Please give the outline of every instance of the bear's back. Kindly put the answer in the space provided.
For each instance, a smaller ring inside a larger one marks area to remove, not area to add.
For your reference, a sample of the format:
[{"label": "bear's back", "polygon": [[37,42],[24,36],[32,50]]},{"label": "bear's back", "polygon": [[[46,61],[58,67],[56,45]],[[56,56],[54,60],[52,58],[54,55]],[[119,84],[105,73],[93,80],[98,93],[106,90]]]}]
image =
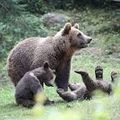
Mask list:
[{"label": "bear's back", "polygon": [[9,58],[8,56],[9,65],[13,65],[8,68],[12,67],[13,69],[14,65],[20,66],[19,65],[21,66],[21,64],[24,69],[25,70],[30,70],[30,65],[31,67],[32,63],[37,56],[38,58],[38,55],[43,57],[43,55],[45,56],[44,52],[45,53],[46,53],[47,47],[51,47],[50,43],[51,44],[49,40],[49,38],[34,37],[28,38],[22,41],[13,48],[13,49],[10,53]]},{"label": "bear's back", "polygon": [[29,84],[32,79],[31,78],[29,74],[29,72],[27,72],[18,83],[16,87],[16,91],[15,96],[18,97],[28,97],[29,94],[30,96],[30,84]]},{"label": "bear's back", "polygon": [[33,56],[34,52],[34,51],[36,48],[40,38],[36,37],[32,38],[29,38],[22,41],[14,47],[10,53],[10,54],[8,58],[9,62],[13,62],[15,65],[16,61],[18,65],[19,63],[19,62],[26,65],[26,66],[29,65],[30,65],[30,61],[32,61],[34,54]]}]

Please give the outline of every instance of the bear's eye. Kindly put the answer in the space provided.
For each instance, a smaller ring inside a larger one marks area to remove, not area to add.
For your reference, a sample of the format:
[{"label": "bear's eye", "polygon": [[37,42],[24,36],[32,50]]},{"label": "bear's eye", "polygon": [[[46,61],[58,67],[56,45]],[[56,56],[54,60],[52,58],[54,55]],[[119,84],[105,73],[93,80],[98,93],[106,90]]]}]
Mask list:
[{"label": "bear's eye", "polygon": [[81,33],[79,33],[78,32],[77,37],[81,37]]}]

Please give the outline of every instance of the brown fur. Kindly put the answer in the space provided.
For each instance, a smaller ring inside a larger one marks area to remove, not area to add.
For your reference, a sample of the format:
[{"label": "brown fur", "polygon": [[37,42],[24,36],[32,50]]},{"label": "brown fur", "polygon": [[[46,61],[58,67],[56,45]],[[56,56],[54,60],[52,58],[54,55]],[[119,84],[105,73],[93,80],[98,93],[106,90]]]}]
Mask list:
[{"label": "brown fur", "polygon": [[62,89],[57,89],[57,92],[62,99],[68,102],[75,100],[77,100],[78,99],[77,94],[73,93],[75,92],[69,91],[65,91]]},{"label": "brown fur", "polygon": [[89,99],[91,98],[91,94],[93,90],[94,91],[96,89],[94,83],[90,77],[89,77],[88,73],[84,72],[83,75],[81,70],[81,72],[79,71],[74,71],[77,73],[81,74],[84,85],[76,84],[69,84],[69,87],[71,91],[64,92],[66,91],[59,89],[58,88],[57,92],[61,98],[62,97],[65,101],[71,102],[70,101],[76,100],[80,99],[78,100]]},{"label": "brown fur", "polygon": [[16,45],[10,53],[8,57],[8,73],[11,79],[15,86],[16,86],[18,82],[24,75],[27,72],[41,66],[42,65],[44,61],[48,61],[50,65],[51,68],[56,70],[56,79],[55,81],[58,88],[62,88],[65,90],[69,89],[68,88],[68,84],[70,68],[71,60],[72,56],[76,50],[83,49],[81,48],[87,47],[87,44],[90,43],[91,39],[91,38],[82,33],[82,32],[75,27],[70,24],[71,23],[66,23],[65,25],[55,36],[51,37],[42,38],[40,37],[36,37],[28,38],[21,42]]},{"label": "brown fur", "polygon": [[[84,85],[79,84],[77,83],[73,84],[69,84],[69,87],[71,91],[64,92],[66,91],[59,89],[58,88],[57,92],[61,98],[62,97],[65,101],[71,102],[70,101],[81,99],[79,100],[87,99],[91,99],[92,95],[93,97],[93,92],[96,90],[100,90],[109,95],[113,91],[112,84],[104,80],[103,79],[103,72],[100,71],[99,73],[99,69],[98,71],[99,67],[96,67],[95,71],[98,70],[97,73],[97,79],[95,81],[91,79],[88,73],[84,71],[74,71],[77,73],[81,75],[82,77],[82,78]],[[111,72],[111,74],[112,82],[116,81],[117,73],[115,72]],[[99,68],[102,69],[102,68],[103,67]]]},{"label": "brown fur", "polygon": [[71,91],[73,91],[81,87],[82,85],[79,83],[72,83],[74,84],[69,83],[68,87],[69,87]]},{"label": "brown fur", "polygon": [[101,66],[97,66],[95,69],[95,75],[97,80],[103,80],[103,68]]},{"label": "brown fur", "polygon": [[113,83],[117,81],[115,80],[119,77],[118,76],[117,72],[113,71],[111,73],[111,82]]},{"label": "brown fur", "polygon": [[91,99],[91,95],[89,91],[87,90],[86,86],[82,85],[84,86],[76,84],[75,84],[70,84],[69,87],[72,91],[65,91],[62,89],[58,89],[57,92],[61,98],[64,98],[62,99],[68,102],[75,100],[82,100],[87,99],[85,100],[90,99]]},{"label": "brown fur", "polygon": [[54,78],[53,71],[49,68],[48,63],[44,63],[44,66],[40,67],[26,73],[21,79],[18,83],[16,87],[16,91],[15,96],[17,104],[19,104],[25,107],[32,107],[35,103],[35,102],[34,98],[37,93],[41,94],[39,93],[43,92],[43,83],[44,83],[48,86],[53,86],[54,82]]},{"label": "brown fur", "polygon": [[[81,71],[77,71],[78,74],[81,74],[83,80],[85,85],[86,85],[86,87],[89,92],[93,92],[94,90],[98,90],[97,89],[102,91],[108,94],[110,94],[112,91],[112,84],[109,82],[102,79],[100,81],[99,79],[94,81],[95,80],[92,80],[87,72]],[[98,75],[99,77],[99,74]]]},{"label": "brown fur", "polygon": [[85,96],[87,92],[86,89],[85,85],[84,87],[82,87],[84,86],[80,87],[77,89],[73,91],[65,91],[62,89],[58,89],[57,92],[62,99],[68,102],[75,100],[79,100],[77,99],[81,100],[85,99]]}]

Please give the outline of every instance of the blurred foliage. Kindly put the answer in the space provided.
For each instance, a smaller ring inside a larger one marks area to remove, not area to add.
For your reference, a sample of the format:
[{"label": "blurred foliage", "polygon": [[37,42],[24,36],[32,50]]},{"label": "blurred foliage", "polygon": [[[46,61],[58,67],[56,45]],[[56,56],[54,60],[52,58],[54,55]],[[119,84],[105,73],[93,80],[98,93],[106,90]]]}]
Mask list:
[{"label": "blurred foliage", "polygon": [[[57,9],[64,9],[63,14],[69,14],[64,10],[72,10],[69,15],[73,21],[80,23],[81,29],[92,36],[98,35],[98,34],[102,35],[103,34],[108,35],[103,38],[104,44],[104,48],[109,51],[105,52],[108,54],[115,52],[120,51],[119,45],[120,43],[118,39],[119,38],[120,26],[120,22],[119,24],[120,18],[120,10],[111,10],[106,8],[108,13],[108,15],[103,13],[107,12],[99,9],[94,11],[93,7],[88,8],[88,7],[84,5],[88,4],[92,4],[96,6],[101,6],[111,2],[111,0],[80,0],[82,1],[74,0],[63,0],[65,1],[59,0],[0,0],[0,52],[0,60],[2,60],[7,57],[8,51],[13,48],[13,46],[17,43],[22,39],[33,36],[45,36],[50,35],[57,32],[60,28],[62,26],[58,24],[54,27],[50,27],[44,26],[43,22],[41,20],[41,14],[48,13],[46,12],[54,11]],[[113,39],[112,40],[113,35],[115,35]],[[99,13],[100,15],[102,17],[99,17]],[[117,47],[117,49],[114,48]],[[71,12],[74,11],[76,12]],[[106,22],[104,21],[107,20]]]},{"label": "blurred foliage", "polygon": [[26,9],[31,12],[43,14],[51,10],[51,8],[54,9],[62,9],[66,10],[76,8],[80,9],[78,8],[80,8],[84,5],[90,5],[102,7],[102,6],[109,5],[111,1],[112,0],[79,0],[81,1],[77,0],[63,0],[65,1],[61,0],[17,0],[19,4],[24,5],[25,9]]},{"label": "blurred foliage", "polygon": [[[120,58],[120,53],[119,55],[120,51],[120,39],[117,38],[120,38],[120,34],[115,34],[117,35],[113,35],[107,36],[104,42],[104,46],[106,51],[105,50],[105,54],[110,55],[114,55],[114,57],[116,57]],[[112,36],[112,40],[111,38]]]},{"label": "blurred foliage", "polygon": [[66,9],[66,10],[75,8],[80,9],[81,7],[84,8],[83,6],[86,5],[92,5],[98,7],[98,6],[101,7],[105,6],[110,4],[111,0],[79,0],[81,1],[77,0],[63,0],[65,1],[61,0],[48,0],[50,4],[51,4],[57,9]]},{"label": "blurred foliage", "polygon": [[22,5],[26,10],[33,13],[37,13],[42,14],[46,13],[51,10],[51,6],[49,5],[47,0],[17,0],[18,2],[18,4]]},{"label": "blurred foliage", "polygon": [[27,14],[23,14],[21,15],[16,17],[12,16],[10,17],[12,18],[8,18],[3,21],[0,22],[0,57],[1,59],[6,57],[7,56],[7,52],[19,41],[24,38],[30,37],[33,36],[43,36],[41,37],[47,36],[47,31],[44,27],[39,18],[39,17],[34,16],[34,15]]},{"label": "blurred foliage", "polygon": [[103,41],[104,44],[103,45],[105,50],[105,54],[114,56],[116,59],[116,57],[120,58],[120,53],[119,55],[120,51],[120,9],[116,9],[118,10],[115,10],[111,12],[111,14],[110,19],[112,20],[107,23],[106,24],[105,26],[100,29],[100,32],[104,34],[105,39]]},{"label": "blurred foliage", "polygon": [[65,103],[69,106],[68,108],[66,107],[63,109],[62,110],[58,108],[53,107],[49,107],[49,110],[45,110],[47,109],[42,105],[36,104],[33,108],[31,113],[32,115],[32,119],[35,120],[45,120],[43,119],[52,120],[85,120],[111,120],[119,119],[119,114],[115,113],[114,108],[115,107],[119,108],[120,107],[116,106],[120,101],[120,96],[118,92],[120,91],[120,86],[116,88],[118,90],[114,92],[114,95],[107,97],[109,96],[103,97],[98,94],[96,95],[100,97],[89,101],[84,101],[80,103],[79,102],[79,101],[72,103],[74,104],[68,105],[71,103]]},{"label": "blurred foliage", "polygon": [[[6,18],[10,17],[11,15],[14,16],[19,15],[23,8],[23,7],[18,4],[17,5],[17,0],[0,0],[0,18]],[[0,20],[1,20],[2,19],[0,19]]]}]

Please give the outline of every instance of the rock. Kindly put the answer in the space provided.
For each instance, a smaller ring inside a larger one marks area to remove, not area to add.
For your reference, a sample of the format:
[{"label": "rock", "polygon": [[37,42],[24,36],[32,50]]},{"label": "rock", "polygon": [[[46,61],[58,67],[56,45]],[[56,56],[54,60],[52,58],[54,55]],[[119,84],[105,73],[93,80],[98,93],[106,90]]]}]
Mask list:
[{"label": "rock", "polygon": [[44,25],[49,26],[53,26],[57,24],[63,25],[64,24],[69,20],[69,17],[63,14],[57,13],[46,13],[48,14],[44,14],[41,19],[42,19],[42,20],[44,24]]}]

